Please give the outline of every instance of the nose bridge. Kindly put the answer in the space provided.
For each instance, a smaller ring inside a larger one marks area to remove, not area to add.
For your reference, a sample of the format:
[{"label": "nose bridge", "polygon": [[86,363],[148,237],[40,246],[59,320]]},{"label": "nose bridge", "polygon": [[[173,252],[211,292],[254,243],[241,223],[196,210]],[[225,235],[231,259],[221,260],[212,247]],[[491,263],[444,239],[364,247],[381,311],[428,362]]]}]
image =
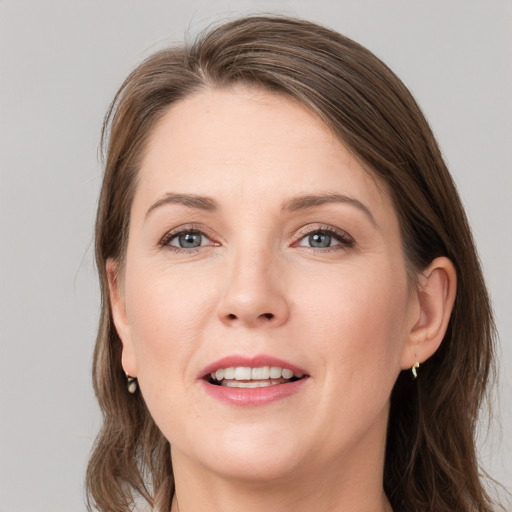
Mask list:
[{"label": "nose bridge", "polygon": [[269,243],[265,244],[260,238],[260,243],[240,244],[235,248],[230,256],[224,292],[219,304],[219,315],[222,321],[232,324],[243,324],[250,327],[265,324],[280,325],[288,319],[288,306],[283,287],[280,259]]}]

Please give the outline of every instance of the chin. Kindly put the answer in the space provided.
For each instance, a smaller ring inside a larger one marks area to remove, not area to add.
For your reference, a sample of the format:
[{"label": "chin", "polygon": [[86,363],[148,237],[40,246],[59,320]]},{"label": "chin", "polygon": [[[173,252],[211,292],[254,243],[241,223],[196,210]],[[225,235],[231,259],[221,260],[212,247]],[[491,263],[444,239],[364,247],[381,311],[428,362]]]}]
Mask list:
[{"label": "chin", "polygon": [[254,485],[265,484],[266,486],[270,482],[278,482],[291,477],[297,474],[301,467],[291,453],[285,451],[281,453],[276,453],[276,449],[266,451],[262,450],[258,451],[250,449],[239,453],[223,453],[221,469],[216,465],[210,469],[227,480],[243,482]]},{"label": "chin", "polygon": [[[245,481],[256,485],[284,479],[296,473],[304,466],[301,462],[306,455],[303,451],[299,440],[290,435],[290,429],[282,427],[260,424],[234,428],[226,428],[220,431],[216,429],[200,444],[194,444],[194,448],[190,450],[176,450],[180,457],[185,457],[213,473],[230,480]],[[175,457],[173,453],[173,465]]]}]

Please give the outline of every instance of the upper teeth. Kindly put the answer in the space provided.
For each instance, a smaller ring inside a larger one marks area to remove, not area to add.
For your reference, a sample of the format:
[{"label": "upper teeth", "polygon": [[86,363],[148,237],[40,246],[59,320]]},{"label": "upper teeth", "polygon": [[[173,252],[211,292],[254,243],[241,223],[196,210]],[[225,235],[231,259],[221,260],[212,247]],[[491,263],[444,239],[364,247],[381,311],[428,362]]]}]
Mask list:
[{"label": "upper teeth", "polygon": [[299,373],[295,373],[291,370],[286,368],[265,366],[256,368],[246,367],[232,367],[223,369],[219,369],[215,372],[211,373],[211,377],[219,381],[224,379],[233,380],[255,380],[276,379],[282,378],[286,379],[290,379],[295,376],[297,378],[303,377],[303,374]]}]

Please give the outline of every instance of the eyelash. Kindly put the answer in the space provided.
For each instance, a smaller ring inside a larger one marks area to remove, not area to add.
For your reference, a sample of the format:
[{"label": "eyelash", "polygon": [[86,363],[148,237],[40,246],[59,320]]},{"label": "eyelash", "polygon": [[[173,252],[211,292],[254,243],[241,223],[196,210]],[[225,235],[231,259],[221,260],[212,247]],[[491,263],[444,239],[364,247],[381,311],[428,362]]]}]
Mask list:
[{"label": "eyelash", "polygon": [[[191,225],[181,226],[169,232],[162,238],[158,244],[161,248],[166,247],[173,251],[177,253],[189,253],[194,252],[206,246],[201,246],[194,248],[184,248],[170,245],[170,242],[174,239],[182,235],[189,234],[195,234],[203,236],[210,240],[214,239],[211,234],[210,236],[201,226]],[[216,241],[211,245],[219,245]]]},{"label": "eyelash", "polygon": [[[322,226],[304,229],[299,231],[295,240],[291,245],[293,247],[304,247],[313,251],[322,253],[350,248],[354,247],[355,243],[354,239],[344,231],[336,229],[331,226]],[[158,245],[162,248],[166,247],[177,253],[189,253],[194,252],[204,247],[220,245],[217,241],[205,246],[201,245],[194,248],[184,248],[170,245],[170,242],[181,235],[190,234],[195,234],[203,236],[212,241],[213,237],[204,231],[203,227],[192,225],[179,227],[167,233],[160,241]],[[299,243],[307,237],[315,234],[328,235],[335,239],[339,244],[332,246],[323,248],[319,248],[298,245]]]},{"label": "eyelash", "polygon": [[[292,244],[293,246],[304,247],[313,251],[322,253],[353,248],[355,245],[355,241],[349,234],[342,230],[331,227],[333,226],[323,225],[312,228],[306,228],[303,230],[299,231],[296,241]],[[321,234],[330,236],[340,243],[331,247],[319,248],[298,245],[301,241],[310,236],[315,234]]]}]

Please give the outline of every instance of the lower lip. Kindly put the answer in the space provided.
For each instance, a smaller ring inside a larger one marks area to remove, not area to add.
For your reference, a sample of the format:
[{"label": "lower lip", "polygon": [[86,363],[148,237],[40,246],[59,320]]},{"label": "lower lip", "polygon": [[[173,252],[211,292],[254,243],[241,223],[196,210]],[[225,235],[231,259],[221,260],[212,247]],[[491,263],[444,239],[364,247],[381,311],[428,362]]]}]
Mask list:
[{"label": "lower lip", "polygon": [[233,406],[247,407],[264,405],[274,401],[286,398],[297,393],[302,390],[309,378],[305,377],[297,381],[258,388],[234,388],[225,386],[215,385],[203,380],[202,382],[207,393],[215,399]]}]

